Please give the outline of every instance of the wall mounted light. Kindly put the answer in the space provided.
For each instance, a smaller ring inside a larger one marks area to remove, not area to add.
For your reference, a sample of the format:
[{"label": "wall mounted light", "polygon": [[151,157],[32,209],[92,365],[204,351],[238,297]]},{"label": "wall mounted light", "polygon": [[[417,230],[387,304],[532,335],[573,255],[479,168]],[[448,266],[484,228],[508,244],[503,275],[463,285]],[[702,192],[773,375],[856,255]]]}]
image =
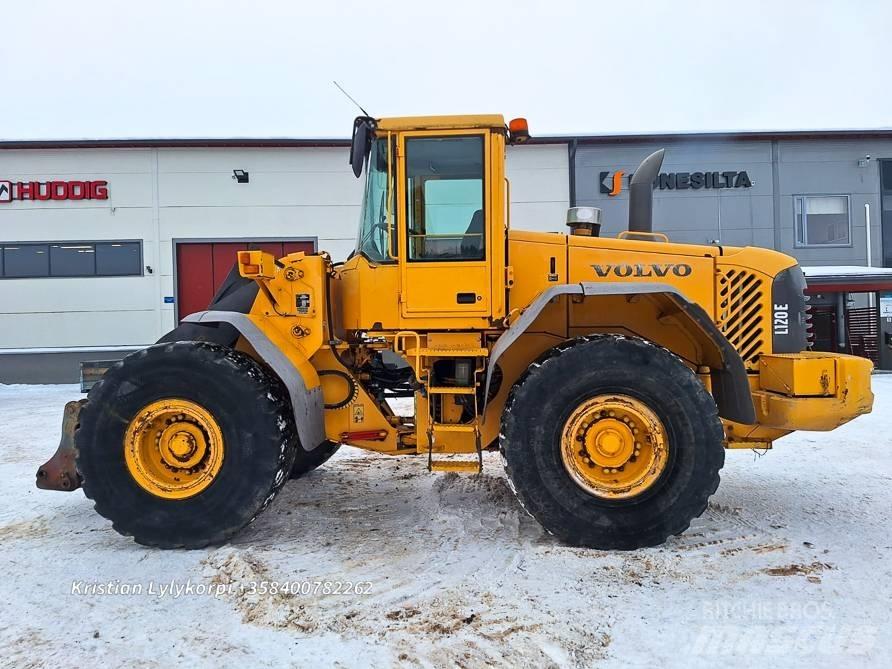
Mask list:
[{"label": "wall mounted light", "polygon": [[868,167],[870,160],[870,155],[868,154],[863,157],[864,158],[859,158],[857,162],[859,168],[864,168]]},{"label": "wall mounted light", "polygon": [[239,183],[249,183],[249,174],[247,171],[239,169],[233,169],[233,178]]}]

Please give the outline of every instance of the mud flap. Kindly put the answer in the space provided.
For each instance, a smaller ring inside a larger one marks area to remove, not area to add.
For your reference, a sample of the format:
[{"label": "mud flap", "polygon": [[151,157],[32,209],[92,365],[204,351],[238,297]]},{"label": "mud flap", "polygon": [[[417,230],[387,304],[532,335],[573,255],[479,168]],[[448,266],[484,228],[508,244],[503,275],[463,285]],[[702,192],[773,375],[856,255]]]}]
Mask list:
[{"label": "mud flap", "polygon": [[[234,312],[245,314],[249,313],[259,291],[259,287],[255,281],[241,277],[237,266],[233,266],[229,273],[210,303],[207,310]],[[234,326],[228,323],[200,323],[190,322],[185,318],[178,326],[159,339],[156,343],[164,343],[180,341],[203,341],[233,347],[238,340],[239,332]]]}]

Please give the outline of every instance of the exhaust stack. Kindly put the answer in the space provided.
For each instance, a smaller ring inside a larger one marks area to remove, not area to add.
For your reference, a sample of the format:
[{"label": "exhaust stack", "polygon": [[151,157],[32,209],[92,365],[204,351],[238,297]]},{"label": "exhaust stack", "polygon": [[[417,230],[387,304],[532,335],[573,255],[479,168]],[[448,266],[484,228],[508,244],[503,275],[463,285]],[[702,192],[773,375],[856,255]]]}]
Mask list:
[{"label": "exhaust stack", "polygon": [[665,149],[660,149],[645,158],[634,173],[630,181],[629,220],[628,228],[629,232],[652,232],[653,224],[652,215],[653,203],[653,183],[660,171],[664,156]]}]

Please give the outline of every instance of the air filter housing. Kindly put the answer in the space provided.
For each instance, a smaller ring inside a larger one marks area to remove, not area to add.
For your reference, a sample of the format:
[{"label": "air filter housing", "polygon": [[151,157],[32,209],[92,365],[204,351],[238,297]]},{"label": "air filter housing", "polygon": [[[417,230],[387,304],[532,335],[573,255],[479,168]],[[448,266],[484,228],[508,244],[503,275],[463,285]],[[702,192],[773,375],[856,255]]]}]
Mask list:
[{"label": "air filter housing", "polygon": [[590,207],[573,207],[568,209],[566,223],[570,227],[572,235],[586,236],[595,237],[599,237],[602,220],[602,212],[600,208]]}]

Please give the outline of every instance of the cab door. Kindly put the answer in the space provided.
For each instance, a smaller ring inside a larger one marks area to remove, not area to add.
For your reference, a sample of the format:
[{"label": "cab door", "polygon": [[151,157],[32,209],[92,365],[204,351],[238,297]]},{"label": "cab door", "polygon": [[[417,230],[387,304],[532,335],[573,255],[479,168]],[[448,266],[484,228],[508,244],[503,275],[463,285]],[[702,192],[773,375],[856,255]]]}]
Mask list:
[{"label": "cab door", "polygon": [[491,138],[487,132],[445,131],[401,134],[399,141],[399,219],[402,230],[399,239],[401,278],[400,314],[405,318],[438,317],[486,317],[491,315],[492,288],[490,224],[493,204],[489,196]]}]

